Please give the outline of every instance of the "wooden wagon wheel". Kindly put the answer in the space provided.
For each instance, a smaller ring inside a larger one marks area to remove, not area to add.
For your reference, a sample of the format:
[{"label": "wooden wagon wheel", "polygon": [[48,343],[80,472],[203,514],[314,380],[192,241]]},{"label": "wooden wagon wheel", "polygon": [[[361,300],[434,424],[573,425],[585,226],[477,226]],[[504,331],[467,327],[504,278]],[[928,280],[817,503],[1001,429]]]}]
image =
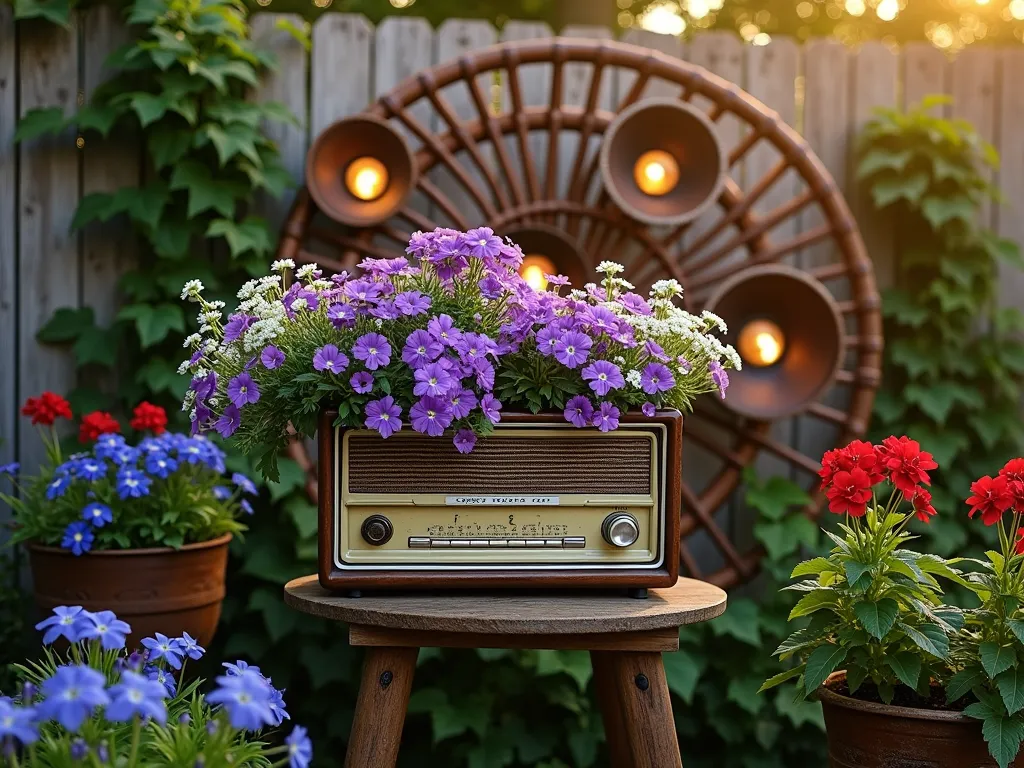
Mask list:
[{"label": "wooden wagon wheel", "polygon": [[[699,310],[723,282],[755,266],[786,262],[825,287],[840,318],[843,353],[826,392],[805,405],[799,415],[771,421],[748,418],[708,396],[686,423],[681,559],[684,572],[729,588],[754,576],[764,551],[749,537],[750,522],[731,501],[745,468],[762,461],[813,490],[822,450],[861,435],[866,430],[880,369],[881,323],[872,267],[854,221],[834,181],[803,139],[773,112],[734,85],[698,67],[644,48],[612,42],[554,38],[496,45],[419,73],[379,99],[365,115],[390,124],[406,141],[416,173],[411,192],[387,220],[359,228],[340,225],[318,208],[307,188],[299,193],[287,220],[277,255],[335,270],[352,270],[364,256],[389,257],[402,252],[412,231],[444,226],[465,229],[487,223],[500,235],[529,228],[553,230],[572,243],[590,271],[603,258],[625,263],[626,277],[643,290],[655,280],[674,276],[682,285],[689,310]],[[727,149],[728,178],[715,204],[695,221],[673,226],[646,225],[620,210],[603,184],[599,157],[602,136],[622,111],[654,92],[688,103],[735,138]],[[578,105],[564,104],[564,82],[569,69],[590,71]],[[523,83],[546,77],[548,104],[531,106],[524,102]],[[302,444],[294,444],[292,454],[310,472],[314,464]],[[822,499],[817,493],[808,514],[820,512]],[[616,100],[608,96],[617,83],[621,92]],[[315,481],[310,473],[309,492],[315,496]]]}]

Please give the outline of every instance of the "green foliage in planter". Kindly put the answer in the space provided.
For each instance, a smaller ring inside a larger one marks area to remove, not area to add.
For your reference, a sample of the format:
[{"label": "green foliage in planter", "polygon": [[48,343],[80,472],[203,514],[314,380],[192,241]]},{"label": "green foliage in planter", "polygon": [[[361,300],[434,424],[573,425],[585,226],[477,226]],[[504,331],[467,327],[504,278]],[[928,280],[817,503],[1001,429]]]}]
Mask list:
[{"label": "green foliage in planter", "polygon": [[[898,258],[895,285],[883,294],[886,348],[882,386],[875,403],[873,429],[875,436],[911,434],[932,452],[939,465],[932,488],[935,506],[941,510],[961,510],[972,480],[1021,453],[1024,431],[1020,413],[1024,367],[1024,316],[1018,309],[997,307],[999,266],[1024,267],[1017,244],[999,238],[976,221],[980,206],[999,197],[982,173],[999,162],[994,150],[965,122],[934,117],[930,111],[948,100],[932,97],[906,113],[882,109],[860,136],[858,178],[866,185],[877,208],[891,214]],[[944,556],[965,553],[967,546],[978,552],[994,544],[993,530],[967,526],[966,517],[944,515],[936,519],[918,549]]]}]

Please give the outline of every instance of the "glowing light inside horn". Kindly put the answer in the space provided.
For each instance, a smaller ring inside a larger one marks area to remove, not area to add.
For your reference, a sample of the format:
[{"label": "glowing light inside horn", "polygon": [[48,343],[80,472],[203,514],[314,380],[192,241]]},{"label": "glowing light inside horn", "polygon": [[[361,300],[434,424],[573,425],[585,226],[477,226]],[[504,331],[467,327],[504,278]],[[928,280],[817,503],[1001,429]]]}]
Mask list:
[{"label": "glowing light inside horn", "polygon": [[653,196],[661,196],[670,192],[677,186],[679,179],[679,165],[673,156],[667,152],[660,150],[651,150],[640,156],[634,167],[634,178],[637,185],[644,193]]},{"label": "glowing light inside horn", "polygon": [[541,255],[534,254],[525,256],[518,272],[529,286],[536,291],[544,291],[548,285],[548,281],[545,275],[553,275],[558,272],[553,260]]},{"label": "glowing light inside horn", "polygon": [[780,326],[768,320],[755,320],[746,324],[740,332],[737,345],[739,353],[744,362],[756,367],[766,367],[775,364],[782,356],[785,350],[785,338]]},{"label": "glowing light inside horn", "polygon": [[377,199],[386,191],[389,180],[389,176],[386,167],[377,159],[370,157],[360,157],[351,162],[345,172],[345,184],[350,193],[361,200],[369,202]]}]

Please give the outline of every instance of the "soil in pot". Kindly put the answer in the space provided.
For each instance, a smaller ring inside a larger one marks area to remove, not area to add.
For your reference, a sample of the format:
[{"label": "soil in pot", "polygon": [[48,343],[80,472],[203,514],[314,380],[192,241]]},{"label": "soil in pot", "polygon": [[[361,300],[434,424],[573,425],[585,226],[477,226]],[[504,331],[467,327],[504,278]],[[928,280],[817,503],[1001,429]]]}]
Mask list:
[{"label": "soil in pot", "polygon": [[34,599],[41,615],[47,615],[57,605],[81,605],[89,611],[110,610],[133,627],[127,647],[135,647],[141,639],[157,632],[173,637],[187,632],[205,646],[214,636],[225,594],[225,578],[230,534],[214,540],[186,545],[177,551],[171,548],[98,551],[76,556],[64,549],[34,545],[28,547],[34,586]]},{"label": "soil in pot", "polygon": [[[997,768],[982,737],[981,722],[946,706],[942,690],[935,690],[929,699],[905,693],[903,706],[849,697],[844,671],[832,674],[819,691],[827,732],[830,768]],[[1010,765],[1014,768],[1024,768],[1024,760],[1018,758]],[[933,701],[941,708],[925,706]]]}]

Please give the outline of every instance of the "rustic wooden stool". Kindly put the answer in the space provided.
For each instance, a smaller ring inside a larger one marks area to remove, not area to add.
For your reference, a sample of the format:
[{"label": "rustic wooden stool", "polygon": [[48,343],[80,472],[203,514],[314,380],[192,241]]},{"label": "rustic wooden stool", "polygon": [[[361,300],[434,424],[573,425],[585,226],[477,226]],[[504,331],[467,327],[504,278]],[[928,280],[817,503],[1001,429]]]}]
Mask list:
[{"label": "rustic wooden stool", "polygon": [[682,578],[671,588],[651,590],[647,600],[596,593],[560,593],[412,594],[348,597],[324,591],[314,575],[294,580],[285,586],[285,604],[308,614],[347,623],[352,646],[368,646],[345,764],[346,768],[389,768],[396,763],[419,647],[589,650],[613,768],[670,768],[682,766],[661,652],[678,650],[678,626],[712,619],[725,611],[726,594],[708,583]]}]

